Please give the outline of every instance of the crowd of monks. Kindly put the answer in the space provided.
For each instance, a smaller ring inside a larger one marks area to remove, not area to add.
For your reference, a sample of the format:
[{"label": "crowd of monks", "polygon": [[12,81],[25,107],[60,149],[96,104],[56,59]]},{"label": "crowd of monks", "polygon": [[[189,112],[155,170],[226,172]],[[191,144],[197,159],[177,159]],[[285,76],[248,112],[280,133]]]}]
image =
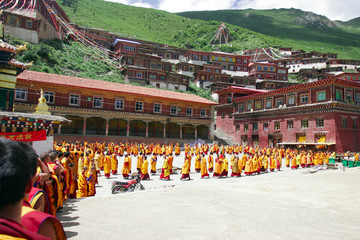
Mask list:
[{"label": "crowd of monks", "polygon": [[[39,188],[46,192],[49,198],[49,212],[55,216],[57,210],[62,208],[64,201],[69,198],[79,198],[93,196],[97,193],[95,187],[98,182],[98,177],[103,174],[107,179],[111,175],[122,174],[124,179],[128,179],[132,172],[132,162],[136,160],[136,169],[142,180],[146,180],[157,173],[157,164],[159,156],[164,159],[161,169],[160,179],[169,181],[173,170],[174,157],[180,155],[181,151],[179,144],[172,145],[125,143],[115,144],[95,143],[89,144],[67,143],[54,144],[55,156],[42,159],[47,165],[52,175],[50,184],[38,184]],[[194,160],[195,172],[200,173],[202,178],[212,177],[216,178],[231,177],[239,177],[243,174],[248,175],[258,174],[281,169],[284,160],[285,166],[293,169],[302,168],[328,163],[330,157],[334,157],[335,153],[320,151],[305,151],[275,148],[262,148],[237,145],[229,146],[207,145],[191,146],[186,143],[183,147],[185,154],[183,165],[181,169],[181,180],[190,180],[192,162]],[[118,157],[123,157],[122,167],[118,162]],[[358,154],[356,154],[354,159],[358,161]]]}]

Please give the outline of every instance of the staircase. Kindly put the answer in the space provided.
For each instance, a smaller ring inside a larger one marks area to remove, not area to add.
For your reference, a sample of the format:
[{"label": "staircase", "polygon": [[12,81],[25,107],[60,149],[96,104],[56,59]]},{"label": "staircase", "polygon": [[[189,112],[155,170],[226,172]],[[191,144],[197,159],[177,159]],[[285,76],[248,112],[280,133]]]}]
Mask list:
[{"label": "staircase", "polygon": [[220,144],[227,145],[232,145],[236,143],[227,135],[229,134],[227,134],[222,131],[218,129],[214,131],[215,138],[215,141],[219,142],[218,143],[218,145],[222,145]]}]

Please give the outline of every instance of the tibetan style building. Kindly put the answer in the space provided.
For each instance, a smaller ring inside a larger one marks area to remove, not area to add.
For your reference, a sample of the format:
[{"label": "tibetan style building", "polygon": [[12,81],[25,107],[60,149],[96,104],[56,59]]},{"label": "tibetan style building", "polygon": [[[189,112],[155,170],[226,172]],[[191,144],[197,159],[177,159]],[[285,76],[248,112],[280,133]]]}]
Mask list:
[{"label": "tibetan style building", "polygon": [[256,145],[262,147],[281,145],[289,147],[315,147],[333,150],[337,152],[354,151],[360,151],[359,143],[360,139],[359,123],[360,113],[360,83],[341,79],[328,79],[260,93],[256,92],[241,92],[246,96],[237,97],[238,92],[231,89],[225,89],[218,91],[220,104],[217,109],[216,129],[231,137],[234,142],[249,145]]},{"label": "tibetan style building", "polygon": [[119,141],[162,142],[188,142],[196,139],[213,140],[213,108],[217,103],[194,95],[151,88],[81,78],[29,71],[25,71],[18,76],[15,94],[14,105],[15,111],[28,112],[34,112],[40,90],[43,89],[45,98],[52,114],[65,117],[73,122],[69,125],[64,125],[56,130],[55,140],[61,140],[74,141],[79,140],[92,141]]}]

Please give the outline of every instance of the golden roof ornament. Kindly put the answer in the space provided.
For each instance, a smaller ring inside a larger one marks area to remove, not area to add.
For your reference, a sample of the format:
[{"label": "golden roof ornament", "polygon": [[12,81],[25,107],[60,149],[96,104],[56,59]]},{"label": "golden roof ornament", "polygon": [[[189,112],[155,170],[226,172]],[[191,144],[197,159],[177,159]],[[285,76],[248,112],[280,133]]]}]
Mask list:
[{"label": "golden roof ornament", "polygon": [[49,109],[49,107],[46,103],[46,99],[44,97],[44,93],[42,87],[41,89],[41,95],[39,99],[38,98],[38,103],[36,109],[35,114],[40,114],[51,115],[51,114],[48,109]]}]

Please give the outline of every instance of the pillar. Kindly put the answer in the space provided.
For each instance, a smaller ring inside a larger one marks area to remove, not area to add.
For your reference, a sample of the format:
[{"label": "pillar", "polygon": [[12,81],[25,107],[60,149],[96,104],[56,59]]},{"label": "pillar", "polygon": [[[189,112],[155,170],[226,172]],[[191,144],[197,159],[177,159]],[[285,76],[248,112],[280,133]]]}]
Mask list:
[{"label": "pillar", "polygon": [[108,136],[109,126],[109,119],[106,119],[106,124],[105,135]]},{"label": "pillar", "polygon": [[83,133],[84,137],[86,134],[86,122],[87,118],[85,117],[84,116],[83,127]]},{"label": "pillar", "polygon": [[146,138],[148,138],[149,122],[150,121],[146,121]]},{"label": "pillar", "polygon": [[59,136],[61,133],[61,124],[59,124],[58,131]]},{"label": "pillar", "polygon": [[183,124],[179,124],[180,128],[180,139],[183,139]]},{"label": "pillar", "polygon": [[163,137],[166,138],[166,122],[164,122],[163,125],[164,125],[163,130]]},{"label": "pillar", "polygon": [[127,132],[126,136],[129,137],[130,127],[130,121],[131,120],[127,119]]},{"label": "pillar", "polygon": [[195,139],[198,139],[197,134],[198,136],[197,131],[197,125],[193,126],[195,127]]},{"label": "pillar", "polygon": [[214,106],[212,106],[210,112],[210,121],[209,134],[208,136],[210,140],[214,141],[215,137],[215,129],[214,124],[215,126],[215,121],[214,116],[216,116],[214,109]]}]

